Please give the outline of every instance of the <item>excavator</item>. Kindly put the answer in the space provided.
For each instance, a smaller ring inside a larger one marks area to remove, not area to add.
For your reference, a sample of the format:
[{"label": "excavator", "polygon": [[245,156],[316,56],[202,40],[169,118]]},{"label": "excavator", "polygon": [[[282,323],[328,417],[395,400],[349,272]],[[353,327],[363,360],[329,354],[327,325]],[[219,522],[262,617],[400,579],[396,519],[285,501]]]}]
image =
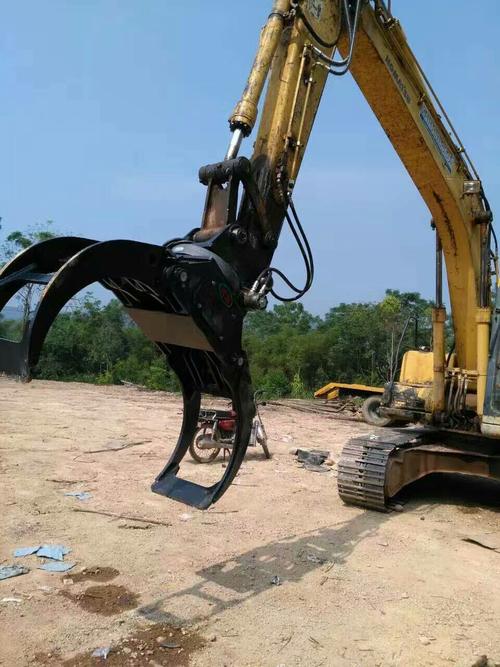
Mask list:
[{"label": "excavator", "polygon": [[[436,281],[432,351],[410,350],[403,359],[400,375],[385,386],[379,409],[380,414],[415,426],[352,439],[345,445],[338,467],[338,490],[344,502],[382,511],[389,509],[391,500],[404,486],[432,472],[451,472],[500,479],[500,308],[496,242],[490,207],[477,172],[437,96],[412,51],[389,2],[381,0],[276,0],[261,32],[257,53],[242,95],[230,117],[230,140],[224,159],[200,168],[198,178],[207,191],[200,225],[161,245],[125,240],[99,241],[77,237],[58,237],[33,245],[10,261],[0,273],[0,309],[25,285],[40,285],[41,295],[19,341],[0,340],[0,371],[29,380],[52,322],[70,298],[92,283],[100,283],[121,302],[130,317],[161,351],[182,386],[184,412],[180,434],[169,460],[152,484],[152,492],[204,510],[221,498],[238,472],[247,448],[255,410],[248,360],[242,345],[243,318],[252,310],[265,309],[270,295],[283,301],[299,299],[309,288],[315,275],[312,253],[292,196],[327,78],[351,73],[428,207],[435,237]],[[238,419],[233,450],[220,481],[206,487],[180,477],[180,465],[196,432],[202,393],[231,399]],[[284,223],[290,228],[305,263],[306,283],[298,288],[272,261]],[[454,334],[453,349],[445,350],[446,313],[443,298],[443,257],[448,283]],[[239,154],[261,113],[251,158]],[[287,286],[288,296],[278,293],[277,280]]]}]

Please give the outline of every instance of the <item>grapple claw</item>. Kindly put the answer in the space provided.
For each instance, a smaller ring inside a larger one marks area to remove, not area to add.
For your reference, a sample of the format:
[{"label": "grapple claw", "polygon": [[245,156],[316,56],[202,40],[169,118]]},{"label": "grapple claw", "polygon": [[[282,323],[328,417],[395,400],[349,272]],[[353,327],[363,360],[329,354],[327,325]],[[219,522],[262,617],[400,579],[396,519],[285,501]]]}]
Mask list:
[{"label": "grapple claw", "polygon": [[[151,487],[154,492],[202,509],[206,508],[219,499],[234,479],[244,457],[250,435],[255,409],[247,359],[241,347],[242,325],[245,312],[241,299],[241,286],[239,276],[221,257],[202,245],[186,240],[160,246],[121,240],[98,243],[89,239],[59,238],[40,243],[22,252],[0,272],[0,309],[22,286],[35,283],[45,286],[37,307],[25,326],[21,342],[0,339],[0,370],[29,380],[39,357],[45,337],[58,313],[73,296],[92,283],[98,282],[112,292],[121,301],[129,315],[164,354],[167,361],[180,380],[184,399],[184,418],[177,444],[168,462]],[[235,440],[230,459],[221,480],[212,486],[203,487],[178,477],[180,464],[189,447],[196,429],[202,392],[231,399],[238,417]]]}]

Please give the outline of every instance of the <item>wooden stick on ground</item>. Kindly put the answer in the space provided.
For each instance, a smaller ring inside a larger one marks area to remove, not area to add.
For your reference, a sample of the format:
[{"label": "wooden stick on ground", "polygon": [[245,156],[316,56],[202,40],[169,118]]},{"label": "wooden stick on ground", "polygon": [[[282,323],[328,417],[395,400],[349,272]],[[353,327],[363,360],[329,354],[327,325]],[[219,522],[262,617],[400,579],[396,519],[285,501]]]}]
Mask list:
[{"label": "wooden stick on ground", "polygon": [[153,442],[150,440],[141,441],[130,443],[126,443],[117,447],[99,449],[95,450],[88,450],[81,453],[85,454],[105,453],[109,452],[120,451],[128,448],[150,443]]},{"label": "wooden stick on ground", "polygon": [[141,517],[118,514],[110,512],[95,510],[79,508],[72,508],[72,511],[76,512],[85,513],[96,514],[106,516],[117,519],[123,519],[127,520],[153,524],[158,525],[166,526],[170,526],[173,524],[166,522],[164,522],[153,519],[139,518]]}]

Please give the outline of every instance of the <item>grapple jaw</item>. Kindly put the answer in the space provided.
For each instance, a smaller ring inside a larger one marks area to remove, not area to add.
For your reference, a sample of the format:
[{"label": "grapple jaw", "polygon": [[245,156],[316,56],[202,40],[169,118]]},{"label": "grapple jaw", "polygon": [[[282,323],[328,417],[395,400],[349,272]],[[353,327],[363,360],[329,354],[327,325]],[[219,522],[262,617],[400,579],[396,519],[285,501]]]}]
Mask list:
[{"label": "grapple jaw", "polygon": [[[26,325],[20,342],[0,339],[0,371],[29,380],[39,357],[44,340],[56,316],[72,297],[90,284],[98,282],[112,292],[122,303],[130,316],[164,354],[168,363],[179,379],[183,391],[184,414],[181,432],[171,457],[152,485],[154,492],[202,509],[206,508],[219,499],[231,483],[241,464],[248,444],[255,408],[247,359],[242,347],[242,325],[245,312],[241,296],[240,277],[222,257],[224,253],[214,253],[209,246],[186,239],[161,246],[122,240],[99,242],[87,239],[67,237],[48,240],[31,247],[12,260],[0,273],[0,309],[24,286],[32,284],[45,285],[36,308]],[[180,464],[195,434],[202,392],[231,399],[238,417],[234,447],[223,477],[214,486],[204,487],[178,477]]]}]

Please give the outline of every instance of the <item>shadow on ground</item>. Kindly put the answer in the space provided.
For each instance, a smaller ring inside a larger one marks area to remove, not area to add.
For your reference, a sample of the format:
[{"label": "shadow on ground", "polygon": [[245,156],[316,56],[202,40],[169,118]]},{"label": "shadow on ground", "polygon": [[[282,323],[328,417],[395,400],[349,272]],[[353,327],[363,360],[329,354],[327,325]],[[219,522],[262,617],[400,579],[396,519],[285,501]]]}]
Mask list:
[{"label": "shadow on ground", "polygon": [[404,504],[406,510],[421,510],[426,507],[431,508],[441,504],[457,506],[465,513],[480,513],[483,508],[496,512],[500,512],[500,482],[479,477],[455,474],[434,473],[410,485],[401,491],[395,500]]},{"label": "shadow on ground", "polygon": [[[139,613],[154,622],[193,623],[208,619],[224,610],[240,604],[270,589],[278,583],[285,585],[296,582],[315,570],[322,570],[326,575],[334,565],[344,563],[359,543],[377,533],[381,524],[388,520],[390,514],[362,511],[358,515],[333,525],[280,539],[255,548],[197,571],[200,581],[192,586],[157,600],[153,603],[140,608]],[[184,608],[193,612],[181,619],[165,612],[172,601],[179,598],[185,601]]]},{"label": "shadow on ground", "polygon": [[[361,510],[357,515],[335,524],[270,542],[197,571],[198,582],[171,595],[167,595],[139,609],[139,613],[154,622],[193,623],[207,620],[225,610],[236,606],[270,589],[276,576],[283,585],[300,581],[304,577],[314,571],[323,572],[326,577],[333,566],[347,562],[351,554],[362,541],[375,536],[382,525],[396,515]],[[406,512],[428,512],[439,505],[452,504],[463,508],[464,513],[479,513],[482,508],[500,512],[500,483],[461,475],[435,474],[413,484],[400,493],[396,500],[402,503]],[[173,601],[181,601],[187,614],[180,618],[167,611]],[[353,511],[346,508],[346,514]]]}]

